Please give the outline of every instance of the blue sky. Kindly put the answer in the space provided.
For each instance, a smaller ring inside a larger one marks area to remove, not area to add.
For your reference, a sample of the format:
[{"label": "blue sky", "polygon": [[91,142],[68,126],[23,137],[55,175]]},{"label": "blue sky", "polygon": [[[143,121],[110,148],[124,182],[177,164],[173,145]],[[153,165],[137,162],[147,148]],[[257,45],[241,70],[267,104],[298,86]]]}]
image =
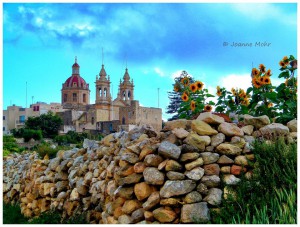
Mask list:
[{"label": "blue sky", "polygon": [[[236,86],[246,88],[250,83],[250,75],[252,64],[257,67],[261,62],[273,71],[272,80],[274,84],[282,82],[278,79],[279,67],[278,63],[283,56],[293,54],[297,59],[297,3],[277,3],[232,4],[210,3],[166,3],[162,4],[154,3],[136,4],[122,3],[91,3],[87,4],[37,3],[28,4],[14,3],[3,3],[3,109],[12,104],[26,106],[26,80],[28,96],[27,106],[32,103],[32,95],[34,101],[53,102],[60,102],[60,91],[63,83],[71,74],[71,67],[77,55],[81,76],[90,84],[91,96],[91,103],[95,103],[95,76],[99,73],[102,62],[102,47],[104,54],[104,64],[113,84],[113,97],[117,96],[119,80],[125,74],[126,60],[129,73],[135,84],[135,97],[143,106],[154,107],[158,105],[157,88],[160,88],[160,105],[164,113],[169,100],[166,92],[172,90],[173,78],[184,69],[196,79],[203,81],[206,87],[214,94],[216,85],[228,87]],[[231,47],[232,42],[245,43],[252,43],[253,47]],[[268,42],[269,46],[255,47],[256,42]],[[163,118],[167,119],[169,115],[163,114]],[[228,42],[228,46],[224,46],[224,42]]]}]

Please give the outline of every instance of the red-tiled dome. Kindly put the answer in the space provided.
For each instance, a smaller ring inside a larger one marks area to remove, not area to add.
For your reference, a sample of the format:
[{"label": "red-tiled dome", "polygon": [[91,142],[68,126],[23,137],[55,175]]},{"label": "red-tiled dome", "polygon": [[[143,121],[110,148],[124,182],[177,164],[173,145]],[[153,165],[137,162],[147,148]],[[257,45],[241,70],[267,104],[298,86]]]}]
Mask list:
[{"label": "red-tiled dome", "polygon": [[79,68],[80,67],[78,63],[76,62],[71,66],[74,67],[78,67]]},{"label": "red-tiled dome", "polygon": [[74,75],[74,74],[66,80],[64,84],[64,87],[75,87],[84,88],[88,88],[88,84],[86,84],[85,80],[81,77],[78,75]]}]

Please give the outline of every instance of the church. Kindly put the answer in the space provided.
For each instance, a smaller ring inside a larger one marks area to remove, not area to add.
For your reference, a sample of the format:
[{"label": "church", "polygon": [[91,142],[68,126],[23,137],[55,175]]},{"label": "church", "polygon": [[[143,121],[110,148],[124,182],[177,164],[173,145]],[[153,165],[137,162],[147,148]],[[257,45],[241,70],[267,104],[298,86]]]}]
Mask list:
[{"label": "church", "polygon": [[96,95],[95,100],[95,104],[90,104],[90,86],[80,74],[80,67],[77,61],[75,57],[75,62],[72,66],[72,73],[62,85],[61,94],[61,101],[62,107],[66,110],[60,114],[64,121],[64,130],[65,132],[71,129],[80,132],[87,130],[92,131],[99,131],[106,134],[113,132],[125,130],[128,131],[137,125],[150,124],[155,130],[160,131],[162,128],[162,108],[144,107],[140,106],[138,100],[134,99],[134,82],[132,78],[131,80],[127,67],[122,80],[120,79],[119,87],[117,97],[113,100],[111,93],[111,85],[110,76],[107,75],[104,65],[102,65],[98,75],[96,76],[95,87]]}]

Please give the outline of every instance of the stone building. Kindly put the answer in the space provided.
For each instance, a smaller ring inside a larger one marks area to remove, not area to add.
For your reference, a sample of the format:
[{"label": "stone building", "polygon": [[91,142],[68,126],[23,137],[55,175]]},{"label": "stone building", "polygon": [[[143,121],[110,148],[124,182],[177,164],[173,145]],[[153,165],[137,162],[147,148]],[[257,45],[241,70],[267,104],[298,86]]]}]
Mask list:
[{"label": "stone building", "polygon": [[[84,94],[89,98],[89,94],[88,85],[82,77],[80,77],[79,71],[79,66],[76,59],[74,65],[72,66],[73,72],[71,77],[63,84],[62,95],[62,105],[66,108],[84,111],[77,119],[72,119],[73,124],[78,132],[89,130],[96,130],[107,133],[123,129],[128,129],[129,125],[151,124],[157,131],[161,130],[162,124],[162,110],[159,108],[155,108],[141,107],[138,100],[134,100],[134,83],[132,78],[131,80],[127,67],[122,80],[120,80],[117,97],[113,100],[111,93],[111,84],[110,77],[106,72],[104,65],[102,64],[100,71],[96,77],[95,86],[96,91],[95,104],[88,105],[89,99],[85,100],[87,103],[83,102],[83,100],[77,100],[77,103],[69,100],[68,98],[66,103],[63,97],[68,97],[76,91],[79,95],[76,97],[84,97],[79,93]],[[80,86],[76,85],[72,87],[71,79],[76,76],[85,83],[81,83],[87,86]],[[78,70],[74,72],[77,68]]]}]

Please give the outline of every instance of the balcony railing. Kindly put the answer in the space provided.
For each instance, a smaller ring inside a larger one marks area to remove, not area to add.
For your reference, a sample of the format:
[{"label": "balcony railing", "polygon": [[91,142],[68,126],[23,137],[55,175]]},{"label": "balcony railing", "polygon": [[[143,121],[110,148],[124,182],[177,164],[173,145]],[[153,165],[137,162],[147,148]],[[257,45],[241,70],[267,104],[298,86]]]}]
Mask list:
[{"label": "balcony railing", "polygon": [[25,120],[21,120],[20,122],[20,120],[16,120],[16,124],[19,125],[24,125],[25,124]]}]

